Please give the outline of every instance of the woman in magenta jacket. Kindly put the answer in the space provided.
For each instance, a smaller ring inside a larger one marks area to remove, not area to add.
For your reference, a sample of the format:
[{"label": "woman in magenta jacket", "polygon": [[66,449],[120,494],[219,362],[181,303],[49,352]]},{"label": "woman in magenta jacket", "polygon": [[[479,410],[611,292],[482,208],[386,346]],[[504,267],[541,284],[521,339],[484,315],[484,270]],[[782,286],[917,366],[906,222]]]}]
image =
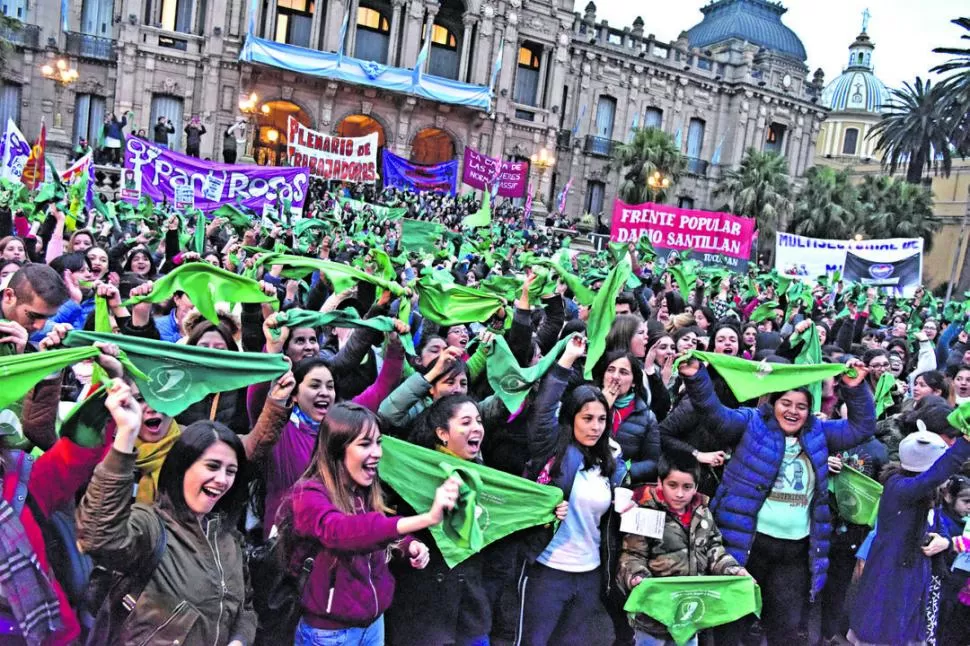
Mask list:
[{"label": "woman in magenta jacket", "polygon": [[421,570],[429,563],[428,547],[406,535],[441,523],[445,511],[454,507],[458,494],[458,481],[450,479],[438,488],[432,508],[427,512],[408,517],[388,516],[376,474],[381,455],[379,420],[374,413],[357,404],[340,402],[332,407],[322,422],[318,442],[309,466],[280,509],[280,530],[287,561],[292,571],[297,572],[306,558],[314,558],[313,568],[302,593],[303,615],[296,631],[295,644],[301,646],[329,642],[379,646],[384,643],[383,615],[394,596],[394,580],[388,568],[388,549],[408,558],[412,566]]}]

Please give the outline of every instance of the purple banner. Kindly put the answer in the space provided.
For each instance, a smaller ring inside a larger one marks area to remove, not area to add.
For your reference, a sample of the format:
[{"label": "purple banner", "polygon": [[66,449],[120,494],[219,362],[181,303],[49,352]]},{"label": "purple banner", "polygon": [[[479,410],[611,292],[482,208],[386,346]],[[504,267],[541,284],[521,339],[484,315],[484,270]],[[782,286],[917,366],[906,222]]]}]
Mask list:
[{"label": "purple banner", "polygon": [[458,164],[457,160],[431,166],[417,165],[384,149],[383,154],[383,181],[385,187],[403,188],[417,192],[433,191],[446,192],[455,195],[457,187],[457,172]]},{"label": "purple banner", "polygon": [[510,198],[519,198],[525,194],[529,171],[529,162],[520,162],[502,161],[483,154],[466,146],[464,154],[464,166],[462,179],[463,183],[475,189],[483,190],[498,180],[498,196]]},{"label": "purple banner", "polygon": [[271,167],[267,166],[223,164],[203,160],[173,152],[137,137],[129,136],[126,141],[125,168],[133,170],[135,178],[140,182],[141,192],[158,202],[174,203],[177,186],[193,186],[196,208],[207,213],[227,204],[234,205],[240,204],[258,213],[262,212],[264,205],[277,205],[288,199],[294,209],[302,209],[308,190],[310,176],[308,168]]}]

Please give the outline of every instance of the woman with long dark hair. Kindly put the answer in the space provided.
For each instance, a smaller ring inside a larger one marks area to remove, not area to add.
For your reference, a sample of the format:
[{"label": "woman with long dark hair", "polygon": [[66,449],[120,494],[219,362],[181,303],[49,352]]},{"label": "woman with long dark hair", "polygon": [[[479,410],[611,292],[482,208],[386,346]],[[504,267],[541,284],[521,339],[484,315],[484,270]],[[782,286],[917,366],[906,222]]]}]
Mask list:
[{"label": "woman with long dark hair", "polygon": [[164,530],[166,547],[153,573],[120,629],[121,643],[155,644],[194,643],[236,646],[251,644],[256,632],[256,616],[249,597],[246,568],[241,546],[234,528],[247,496],[245,451],[240,437],[221,424],[202,420],[186,428],[170,450],[159,475],[157,502],[152,505],[131,502],[135,479],[135,446],[142,420],[142,410],[128,386],[118,379],[110,386],[106,402],[117,429],[111,450],[96,469],[77,513],[78,543],[99,564],[122,572],[150,559]]},{"label": "woman with long dark hair", "polygon": [[299,646],[332,643],[348,643],[378,646],[384,643],[384,614],[393,599],[395,583],[388,567],[388,548],[408,558],[412,566],[419,569],[427,566],[429,558],[428,548],[419,541],[407,539],[407,535],[440,523],[446,510],[453,508],[458,496],[458,481],[449,479],[439,487],[430,511],[407,517],[388,515],[377,473],[382,452],[380,420],[375,414],[356,403],[340,403],[333,406],[322,421],[316,447],[309,465],[281,509],[280,535],[288,565],[298,572],[306,558],[314,558],[314,564],[301,597],[303,615],[297,628],[295,644]]},{"label": "woman with long dark hair", "polygon": [[612,643],[614,631],[611,617],[596,591],[602,591],[604,598],[612,590],[618,547],[618,534],[609,525],[613,488],[619,485],[626,473],[625,463],[612,448],[607,430],[609,405],[598,388],[582,384],[564,397],[573,363],[586,351],[585,338],[576,335],[567,345],[558,362],[544,378],[535,403],[530,432],[527,477],[562,489],[569,508],[565,518],[550,539],[538,543],[529,551],[527,568],[520,579],[521,625],[518,643],[527,645]]}]

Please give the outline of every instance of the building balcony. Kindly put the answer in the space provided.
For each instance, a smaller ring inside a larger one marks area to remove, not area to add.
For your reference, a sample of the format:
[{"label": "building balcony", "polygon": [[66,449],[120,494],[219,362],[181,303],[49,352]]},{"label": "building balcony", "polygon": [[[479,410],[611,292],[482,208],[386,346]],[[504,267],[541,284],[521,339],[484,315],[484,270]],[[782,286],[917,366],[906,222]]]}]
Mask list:
[{"label": "building balcony", "polygon": [[0,38],[4,39],[13,45],[22,47],[35,49],[39,47],[40,26],[28,24],[21,24],[18,28],[0,27]]},{"label": "building balcony", "polygon": [[112,61],[116,59],[115,44],[114,40],[87,34],[72,32],[66,32],[66,49],[67,53],[78,57],[104,61]]},{"label": "building balcony", "polygon": [[706,177],[708,172],[709,161],[694,157],[687,157],[687,166],[686,170],[688,174],[697,176]]},{"label": "building balcony", "polygon": [[618,142],[612,140],[607,138],[588,135],[585,140],[584,152],[591,155],[602,157],[611,157]]}]

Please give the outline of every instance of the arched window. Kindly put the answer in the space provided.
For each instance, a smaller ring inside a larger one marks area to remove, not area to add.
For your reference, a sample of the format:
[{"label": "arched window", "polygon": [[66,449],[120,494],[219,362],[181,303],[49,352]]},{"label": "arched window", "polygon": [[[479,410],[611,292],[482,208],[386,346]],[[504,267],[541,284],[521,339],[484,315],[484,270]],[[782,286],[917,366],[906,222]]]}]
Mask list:
[{"label": "arched window", "polygon": [[843,155],[855,155],[857,152],[857,148],[859,132],[858,128],[847,128],[845,131],[842,152]]},{"label": "arched window", "polygon": [[380,9],[362,6],[358,8],[356,42],[354,55],[359,59],[373,61],[383,64],[387,63],[389,44],[390,21]]},{"label": "arched window", "polygon": [[305,126],[313,128],[309,115],[299,106],[289,101],[277,100],[264,103],[257,115],[257,129],[255,134],[254,149],[253,154],[257,164],[271,166],[281,166],[286,162],[288,117],[291,116]]},{"label": "arched window", "polygon": [[519,47],[515,82],[513,92],[513,100],[521,104],[533,106],[537,106],[541,53],[541,48],[538,44],[524,43]]},{"label": "arched window", "polygon": [[446,132],[437,128],[424,128],[415,135],[411,145],[412,149],[410,161],[423,165],[433,165],[453,160],[455,156],[455,145],[450,135]]}]

